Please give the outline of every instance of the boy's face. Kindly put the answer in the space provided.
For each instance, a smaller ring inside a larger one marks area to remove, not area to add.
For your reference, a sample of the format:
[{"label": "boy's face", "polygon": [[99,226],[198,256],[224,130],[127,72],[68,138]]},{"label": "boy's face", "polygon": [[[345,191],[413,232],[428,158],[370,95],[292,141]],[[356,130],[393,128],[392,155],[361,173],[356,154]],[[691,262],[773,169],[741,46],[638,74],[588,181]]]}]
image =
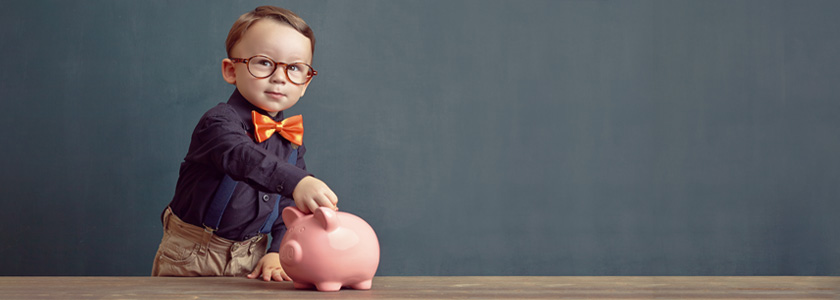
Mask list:
[{"label": "boy's face", "polygon": [[[290,26],[280,22],[266,19],[258,21],[247,30],[240,41],[232,48],[231,55],[235,58],[248,58],[258,55],[264,55],[275,61],[288,64],[299,62],[311,64],[312,54],[310,40],[302,34]],[[269,78],[258,79],[249,73],[247,66],[243,63],[234,63],[227,57],[222,62],[222,68],[223,76],[227,82],[235,85],[246,100],[267,112],[272,116],[276,116],[278,112],[291,108],[304,94],[309,84],[297,85],[289,82],[281,65]]]}]

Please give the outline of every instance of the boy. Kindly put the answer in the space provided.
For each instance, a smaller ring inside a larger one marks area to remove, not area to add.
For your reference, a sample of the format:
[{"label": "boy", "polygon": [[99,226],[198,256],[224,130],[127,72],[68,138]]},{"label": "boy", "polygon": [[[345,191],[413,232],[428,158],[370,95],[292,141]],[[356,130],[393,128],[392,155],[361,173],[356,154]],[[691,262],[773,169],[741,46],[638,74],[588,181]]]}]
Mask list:
[{"label": "boy", "polygon": [[[152,276],[244,276],[271,281],[290,280],[283,270],[279,260],[279,244],[287,228],[277,214],[284,206],[295,205],[307,214],[320,206],[337,209],[337,197],[327,185],[307,172],[303,158],[306,148],[302,144],[303,130],[300,115],[284,119],[283,111],[294,105],[305,92],[312,77],[318,73],[311,68],[315,42],[313,32],[301,18],[290,11],[273,6],[262,6],[243,15],[233,24],[226,41],[227,58],[222,60],[222,74],[225,81],[237,87],[226,103],[221,103],[204,114],[193,132],[188,152],[181,166],[174,197],[162,215],[164,234],[153,264]],[[273,238],[269,247],[266,236],[269,231]]]}]

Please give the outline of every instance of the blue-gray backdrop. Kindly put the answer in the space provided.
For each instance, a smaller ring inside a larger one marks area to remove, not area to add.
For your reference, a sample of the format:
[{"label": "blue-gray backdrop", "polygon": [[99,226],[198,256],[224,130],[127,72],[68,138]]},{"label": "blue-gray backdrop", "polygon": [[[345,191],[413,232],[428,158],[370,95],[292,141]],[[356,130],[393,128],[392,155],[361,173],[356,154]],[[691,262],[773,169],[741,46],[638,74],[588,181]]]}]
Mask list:
[{"label": "blue-gray backdrop", "polygon": [[264,3],[288,7],[306,19],[317,35],[315,66],[319,74],[300,103],[290,110],[306,115],[307,166],[338,193],[342,209],[364,217],[380,235],[382,254],[379,275],[840,275],[840,1],[702,1],[686,0],[560,1],[3,1],[0,11],[0,206],[0,275],[147,275],[162,232],[158,216],[170,199],[194,124],[205,110],[227,99],[232,89],[219,75],[226,34],[237,16]]}]

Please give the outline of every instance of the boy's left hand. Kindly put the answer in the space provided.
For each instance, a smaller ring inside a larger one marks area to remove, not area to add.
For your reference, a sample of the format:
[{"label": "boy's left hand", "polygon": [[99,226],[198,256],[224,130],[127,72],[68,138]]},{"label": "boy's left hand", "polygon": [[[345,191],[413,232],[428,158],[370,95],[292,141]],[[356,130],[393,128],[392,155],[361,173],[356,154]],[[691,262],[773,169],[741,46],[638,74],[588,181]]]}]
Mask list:
[{"label": "boy's left hand", "polygon": [[273,280],[278,281],[290,281],[291,279],[282,268],[279,257],[279,253],[275,252],[269,252],[261,258],[256,267],[251,273],[246,276],[250,279],[258,278],[261,274],[264,281],[269,281]]}]

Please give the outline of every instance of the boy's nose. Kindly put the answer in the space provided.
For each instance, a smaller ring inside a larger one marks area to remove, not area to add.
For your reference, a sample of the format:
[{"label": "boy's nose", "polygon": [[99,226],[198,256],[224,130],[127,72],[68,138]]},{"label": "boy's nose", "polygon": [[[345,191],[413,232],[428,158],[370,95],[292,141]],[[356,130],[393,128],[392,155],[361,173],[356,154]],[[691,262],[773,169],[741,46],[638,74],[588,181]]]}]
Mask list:
[{"label": "boy's nose", "polygon": [[270,81],[274,83],[284,83],[287,79],[285,75],[285,70],[282,66],[278,66],[274,73],[270,76]]}]

